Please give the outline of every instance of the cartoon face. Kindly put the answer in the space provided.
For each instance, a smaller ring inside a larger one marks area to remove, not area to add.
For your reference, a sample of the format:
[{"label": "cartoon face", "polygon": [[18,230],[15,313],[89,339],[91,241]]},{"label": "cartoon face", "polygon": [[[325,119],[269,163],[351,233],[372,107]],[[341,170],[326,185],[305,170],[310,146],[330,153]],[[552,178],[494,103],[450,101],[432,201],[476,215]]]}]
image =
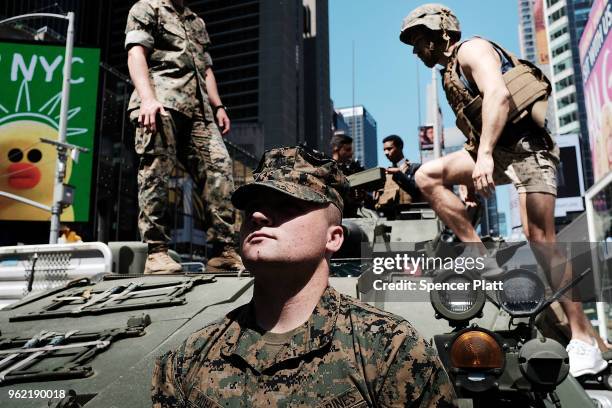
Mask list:
[{"label": "cartoon face", "polygon": [[[51,126],[38,121],[28,120],[20,120],[0,125],[0,190],[9,193],[23,197],[49,206],[52,204],[57,153],[55,146],[40,141],[40,137],[57,140],[57,130]],[[0,219],[11,220],[49,220],[49,212],[9,199],[0,197]],[[67,168],[67,179],[70,177],[71,164],[69,160]]]}]

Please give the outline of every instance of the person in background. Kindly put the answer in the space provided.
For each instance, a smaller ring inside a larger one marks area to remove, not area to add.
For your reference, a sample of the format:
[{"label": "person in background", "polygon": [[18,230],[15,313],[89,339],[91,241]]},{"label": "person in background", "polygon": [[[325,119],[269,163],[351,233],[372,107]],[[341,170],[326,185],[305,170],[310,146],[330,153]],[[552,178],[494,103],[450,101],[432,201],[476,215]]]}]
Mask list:
[{"label": "person in background", "polygon": [[420,163],[411,163],[405,157],[403,151],[404,143],[399,135],[392,134],[383,139],[383,150],[387,159],[391,162],[391,166],[386,169],[387,179],[383,190],[377,194],[377,209],[381,210],[399,204],[407,204],[422,201],[421,194],[414,180],[414,174],[420,168]]},{"label": "person in background", "polygon": [[60,227],[60,235],[58,239],[58,243],[62,244],[67,243],[79,243],[83,242],[81,237],[66,224],[62,224]]}]

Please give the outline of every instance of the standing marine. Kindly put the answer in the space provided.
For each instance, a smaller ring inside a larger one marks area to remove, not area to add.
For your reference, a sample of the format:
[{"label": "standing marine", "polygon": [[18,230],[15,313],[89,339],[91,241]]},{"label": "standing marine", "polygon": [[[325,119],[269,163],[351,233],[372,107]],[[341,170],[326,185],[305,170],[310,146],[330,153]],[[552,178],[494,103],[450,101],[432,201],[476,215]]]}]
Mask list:
[{"label": "standing marine", "polygon": [[[482,243],[470,221],[464,204],[448,187],[462,184],[468,186],[468,202],[475,192],[487,197],[493,193],[496,185],[512,183],[518,191],[523,228],[526,237],[540,253],[545,271],[550,272],[553,259],[561,259],[554,246],[556,240],[554,213],[557,185],[556,177],[560,151],[545,126],[546,103],[552,86],[539,69],[527,61],[521,60],[502,47],[483,38],[476,37],[461,42],[461,31],[458,19],[448,7],[440,4],[426,4],[416,8],[403,20],[400,36],[401,41],[413,47],[413,51],[429,68],[442,64],[443,85],[447,99],[457,118],[456,124],[468,139],[464,149],[423,164],[415,176],[418,187],[444,223],[451,228],[461,241]],[[593,330],[579,302],[564,299],[561,303],[568,318],[572,334],[568,349],[572,376],[600,372],[607,364],[592,336]],[[486,272],[488,278],[497,278],[502,271],[496,264]],[[479,251],[487,252],[480,243]]]},{"label": "standing marine", "polygon": [[210,42],[204,21],[189,9],[183,0],[140,0],[132,6],[127,19],[125,47],[128,51],[128,68],[135,87],[128,108],[131,120],[136,123],[135,148],[139,158],[138,182],[140,214],[138,224],[143,241],[147,243],[149,252],[144,273],[171,273],[180,271],[182,266],[167,256],[170,233],[168,213],[168,190],[170,176],[177,162],[181,163],[194,181],[205,205],[205,221],[207,225],[207,239],[213,250],[206,267],[207,271],[238,270],[243,268],[240,258],[235,249],[236,235],[234,229],[235,211],[229,199],[234,188],[232,163],[220,132],[227,134],[230,129],[230,120],[219,96],[208,49]]}]

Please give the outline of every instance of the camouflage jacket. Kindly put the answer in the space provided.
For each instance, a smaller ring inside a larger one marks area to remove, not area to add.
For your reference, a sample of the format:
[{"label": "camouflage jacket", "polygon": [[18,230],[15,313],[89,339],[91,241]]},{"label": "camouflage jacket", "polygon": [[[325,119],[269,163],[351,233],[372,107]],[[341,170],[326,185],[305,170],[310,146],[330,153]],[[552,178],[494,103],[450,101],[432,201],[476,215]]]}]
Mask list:
[{"label": "camouflage jacket", "polygon": [[192,335],[176,350],[165,354],[157,360],[153,373],[152,396],[154,407],[244,407],[257,406],[290,407],[453,407],[454,395],[448,378],[433,348],[403,319],[343,295],[328,287],[309,319],[275,355],[268,355],[262,332],[255,327],[252,302],[232,311],[221,321],[212,323]]},{"label": "camouflage jacket", "polygon": [[[135,45],[141,45],[149,50],[147,61],[149,69],[151,84],[159,101],[167,108],[178,111],[190,117],[195,109],[203,102],[205,119],[213,121],[213,114],[206,91],[205,70],[213,64],[211,58],[207,51],[210,45],[210,40],[203,20],[185,6],[180,13],[171,0],[139,0],[131,9],[127,18],[125,45],[126,50]],[[138,109],[140,105],[140,98],[135,90],[131,97],[128,109],[130,111]]]}]

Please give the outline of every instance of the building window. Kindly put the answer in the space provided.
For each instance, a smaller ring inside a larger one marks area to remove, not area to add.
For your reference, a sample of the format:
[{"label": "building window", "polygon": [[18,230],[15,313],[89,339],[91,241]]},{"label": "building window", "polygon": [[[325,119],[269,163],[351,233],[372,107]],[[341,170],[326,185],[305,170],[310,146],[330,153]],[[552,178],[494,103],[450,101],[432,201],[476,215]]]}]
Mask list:
[{"label": "building window", "polygon": [[547,0],[547,5],[549,8],[555,4],[558,3],[559,0]]},{"label": "building window", "polygon": [[555,22],[567,14],[566,13],[565,7],[563,7],[558,10],[552,13],[549,17],[549,24],[551,24]]},{"label": "building window", "polygon": [[557,56],[570,49],[570,45],[569,43],[565,43],[565,44],[553,50],[552,53],[553,58]]},{"label": "building window", "polygon": [[559,110],[571,104],[576,102],[576,95],[577,94],[573,93],[571,94],[559,99],[557,102],[557,107]]},{"label": "building window", "polygon": [[558,92],[574,84],[574,80],[572,76],[569,76],[559,81],[555,84],[555,88],[557,92]]},{"label": "building window", "polygon": [[578,120],[577,114],[575,111],[571,113],[563,116],[559,119],[559,123],[560,127],[562,127]]},{"label": "building window", "polygon": [[559,30],[558,30],[551,34],[551,40],[553,40],[559,37],[568,32],[568,28],[569,27],[565,26],[564,27]]},{"label": "building window", "polygon": [[554,73],[557,74],[571,67],[572,65],[572,63],[571,58],[568,58],[554,65]]}]

